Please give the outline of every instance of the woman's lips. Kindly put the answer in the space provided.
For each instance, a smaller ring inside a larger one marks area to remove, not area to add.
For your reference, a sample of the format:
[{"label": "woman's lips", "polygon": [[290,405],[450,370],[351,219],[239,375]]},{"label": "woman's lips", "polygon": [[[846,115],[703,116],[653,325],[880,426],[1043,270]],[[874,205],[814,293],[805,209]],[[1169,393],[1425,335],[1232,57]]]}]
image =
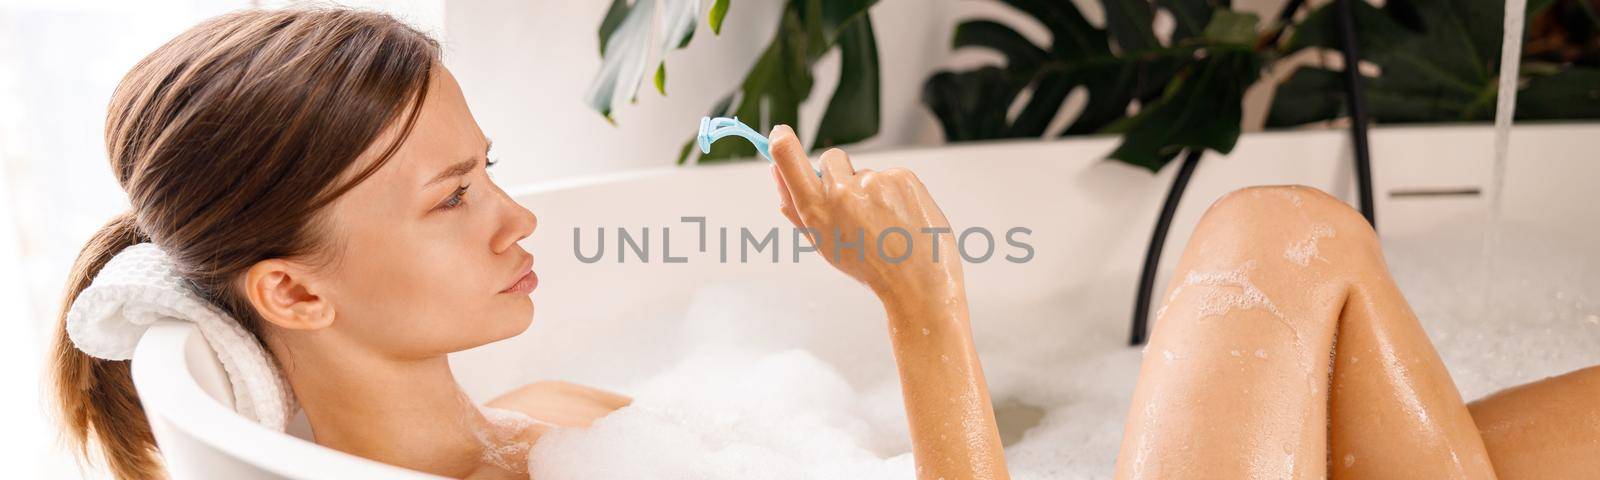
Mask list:
[{"label": "woman's lips", "polygon": [[531,271],[529,271],[509,288],[500,293],[526,295],[532,292],[537,285],[538,281],[537,275]]},{"label": "woman's lips", "polygon": [[498,293],[526,295],[532,292],[537,285],[538,281],[537,275],[532,270],[532,266],[533,260],[530,256],[517,271],[522,273],[506,288]]}]

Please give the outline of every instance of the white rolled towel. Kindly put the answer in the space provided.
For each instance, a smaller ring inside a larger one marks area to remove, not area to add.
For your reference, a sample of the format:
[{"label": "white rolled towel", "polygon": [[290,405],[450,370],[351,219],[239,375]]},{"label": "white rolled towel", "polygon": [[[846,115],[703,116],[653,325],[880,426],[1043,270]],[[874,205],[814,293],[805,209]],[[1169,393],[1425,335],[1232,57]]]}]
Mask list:
[{"label": "white rolled towel", "polygon": [[273,430],[283,431],[295,407],[292,392],[275,363],[258,341],[227,313],[199,296],[178,273],[169,256],[153,243],[145,242],[128,247],[114,256],[79,295],[68,312],[66,326],[68,335],[77,348],[91,356],[109,360],[130,360],[141,335],[156,321],[166,319],[194,322],[226,371],[233,392],[235,412]]}]

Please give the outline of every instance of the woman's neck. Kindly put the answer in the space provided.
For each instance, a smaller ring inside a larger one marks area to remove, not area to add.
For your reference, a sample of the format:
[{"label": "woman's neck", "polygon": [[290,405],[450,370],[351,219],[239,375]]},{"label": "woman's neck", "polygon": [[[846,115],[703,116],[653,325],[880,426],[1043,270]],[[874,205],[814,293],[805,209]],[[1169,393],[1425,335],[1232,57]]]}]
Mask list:
[{"label": "woman's neck", "polygon": [[353,353],[348,348],[336,358],[307,358],[308,351],[341,351],[337,349],[309,348],[296,350],[283,369],[311,425],[316,443],[348,453],[394,465],[430,473],[459,477],[472,473],[480,465],[484,447],[479,437],[488,427],[488,420],[459,388],[445,356],[403,360]]}]

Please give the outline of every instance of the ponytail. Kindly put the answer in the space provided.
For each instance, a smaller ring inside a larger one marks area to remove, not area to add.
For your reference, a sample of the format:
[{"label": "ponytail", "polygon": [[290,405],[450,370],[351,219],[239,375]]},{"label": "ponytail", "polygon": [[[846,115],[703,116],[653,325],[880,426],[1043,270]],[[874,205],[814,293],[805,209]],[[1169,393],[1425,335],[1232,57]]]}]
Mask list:
[{"label": "ponytail", "polygon": [[[440,55],[437,42],[393,17],[379,13],[332,8],[239,11],[210,19],[178,35],[136,64],[113,92],[106,117],[105,146],[112,172],[134,209],[109,221],[84,247],[73,266],[63,300],[50,363],[53,403],[64,437],[80,458],[101,457],[104,467],[118,478],[140,480],[165,477],[162,459],[131,377],[130,361],[107,361],[84,354],[68,338],[65,325],[69,308],[117,252],[155,237],[191,286],[259,339],[259,315],[234,285],[253,264],[270,258],[311,258],[326,247],[319,211],[384,165],[414,127]],[[363,160],[393,126],[403,127],[375,161]]]},{"label": "ponytail", "polygon": [[131,379],[130,361],[112,361],[92,357],[77,349],[66,333],[66,318],[72,304],[110,259],[125,248],[148,240],[138,227],[132,213],[124,213],[114,218],[91,238],[79,255],[70,274],[56,329],[52,357],[53,384],[56,408],[69,446],[79,457],[92,463],[90,451],[92,446],[97,447],[114,477],[121,479],[143,480],[163,477],[154,437]]}]

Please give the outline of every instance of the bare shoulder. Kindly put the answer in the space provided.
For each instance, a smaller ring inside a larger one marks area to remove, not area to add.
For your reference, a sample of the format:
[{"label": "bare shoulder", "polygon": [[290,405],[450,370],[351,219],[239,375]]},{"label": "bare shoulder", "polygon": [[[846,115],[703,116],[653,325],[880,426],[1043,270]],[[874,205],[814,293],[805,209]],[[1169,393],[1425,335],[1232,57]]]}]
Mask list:
[{"label": "bare shoulder", "polygon": [[563,381],[541,381],[515,389],[488,402],[487,406],[518,411],[539,420],[565,427],[583,427],[631,403],[631,398],[609,391]]}]

